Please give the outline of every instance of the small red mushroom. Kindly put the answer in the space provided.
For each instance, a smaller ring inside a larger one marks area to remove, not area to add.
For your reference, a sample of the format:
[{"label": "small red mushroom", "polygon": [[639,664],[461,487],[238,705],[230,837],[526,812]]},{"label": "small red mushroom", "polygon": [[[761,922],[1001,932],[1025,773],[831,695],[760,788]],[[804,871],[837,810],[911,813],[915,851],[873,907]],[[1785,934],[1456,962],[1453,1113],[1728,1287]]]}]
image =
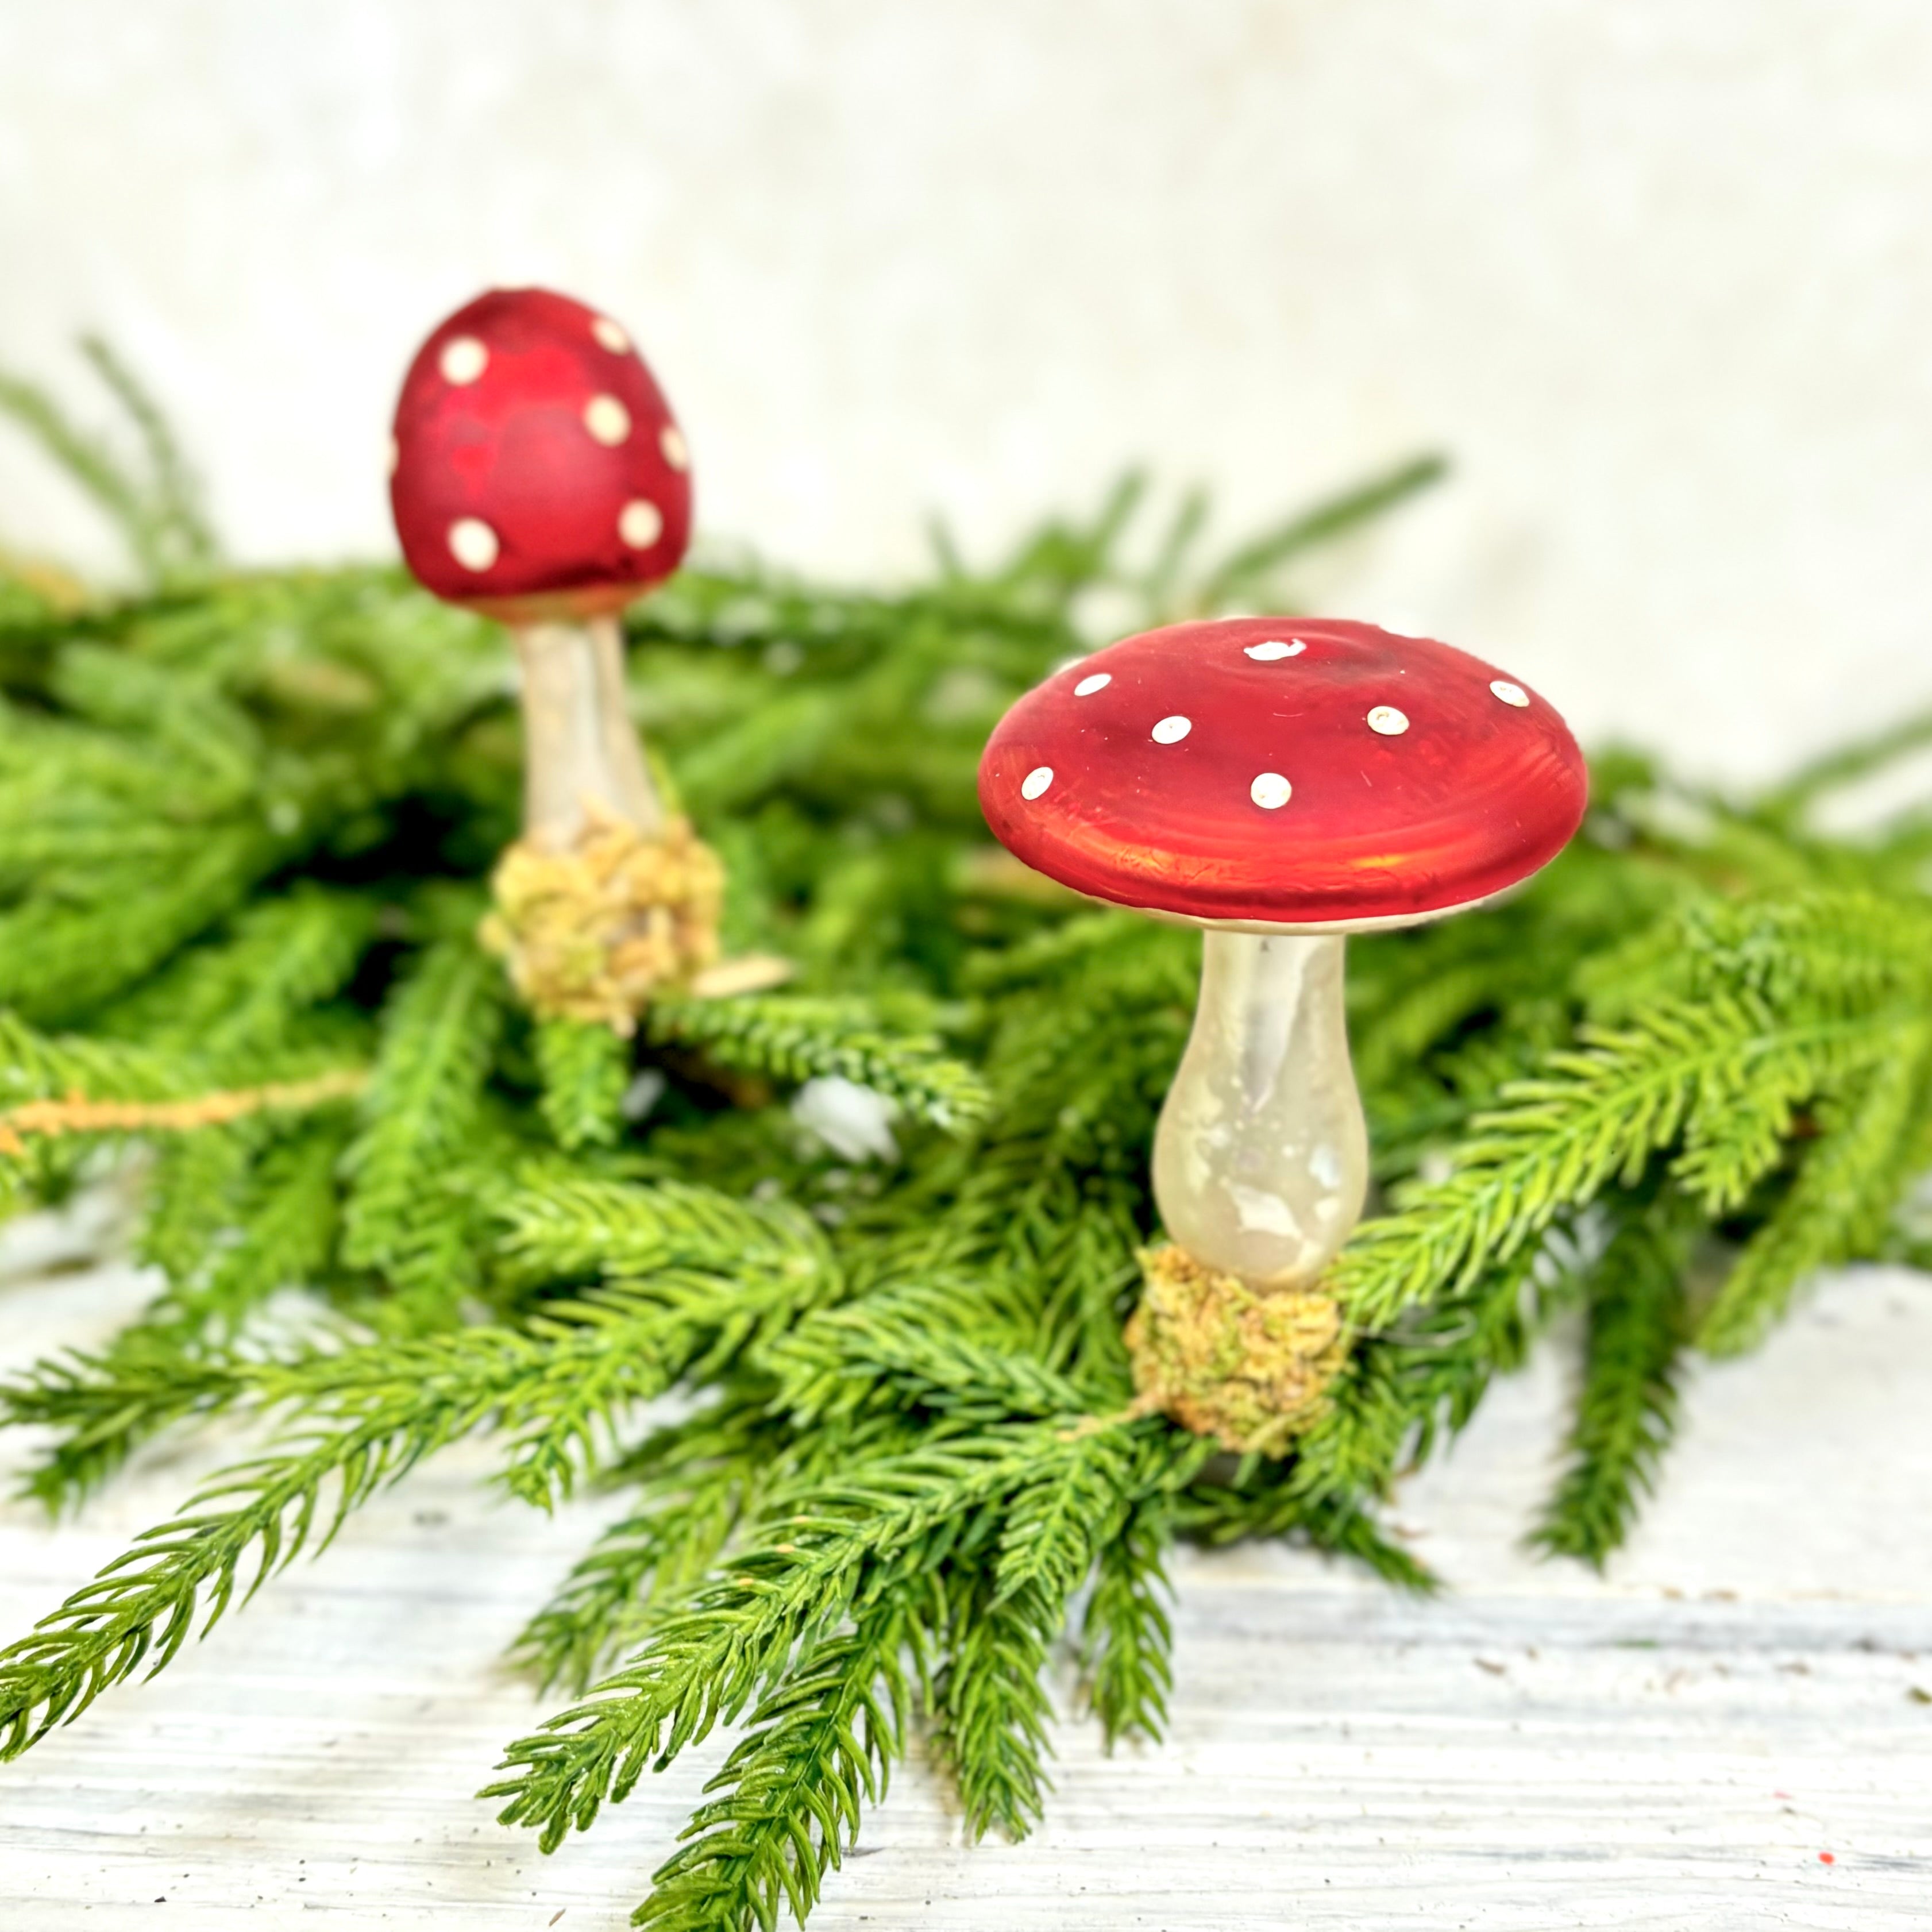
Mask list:
[{"label": "small red mushroom", "polygon": [[568,848],[599,813],[655,833],[664,815],[625,706],[618,612],[675,569],[689,540],[692,488],[685,441],[650,371],[618,322],[571,298],[538,288],[490,291],[456,311],[430,332],[406,373],[394,418],[390,495],[407,566],[424,587],[443,600],[502,620],[515,634],[522,662],[526,731],[525,837],[539,848]]},{"label": "small red mushroom", "polygon": [[1017,701],[993,733],[979,769],[980,803],[994,835],[1027,865],[1082,892],[1205,929],[1203,973],[1194,1028],[1156,1130],[1151,1180],[1165,1227],[1193,1268],[1270,1295],[1316,1282],[1358,1220],[1367,1183],[1366,1132],[1349,1061],[1342,1000],[1344,935],[1429,920],[1484,904],[1553,859],[1580,824],[1586,802],[1586,768],[1557,712],[1516,680],[1450,646],[1351,622],[1262,617],[1182,623],[1131,638],[1078,661]]},{"label": "small red mushroom", "polygon": [[662,802],[627,708],[619,612],[676,568],[689,539],[691,491],[687,447],[660,390],[625,329],[608,316],[560,293],[525,288],[489,292],[446,318],[422,346],[406,374],[394,417],[390,488],[394,520],[409,568],[436,597],[505,622],[519,649],[526,741],[524,836],[500,861],[493,880],[497,908],[484,936],[507,958],[512,979],[538,1012],[604,1021],[626,1032],[652,992],[668,982],[695,985],[714,959],[722,874],[715,857]]}]

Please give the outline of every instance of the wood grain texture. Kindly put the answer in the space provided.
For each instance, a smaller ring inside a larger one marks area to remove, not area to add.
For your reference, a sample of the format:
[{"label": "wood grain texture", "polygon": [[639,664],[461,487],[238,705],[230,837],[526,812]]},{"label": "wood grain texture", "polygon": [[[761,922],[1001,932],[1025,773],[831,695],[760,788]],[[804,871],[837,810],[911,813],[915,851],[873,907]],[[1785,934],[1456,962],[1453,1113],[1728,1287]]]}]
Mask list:
[{"label": "wood grain texture", "polygon": [[[1406,1487],[1394,1520],[1458,1587],[1442,1600],[1414,1604],[1306,1554],[1269,1546],[1179,1563],[1178,1691],[1167,1742],[1106,1757],[1087,1724],[1064,1725],[1048,1822],[1028,1845],[967,1846],[936,1779],[916,1764],[897,1782],[813,1922],[824,1928],[1253,1932],[1283,1926],[1384,1928],[1905,1928],[1932,1912],[1932,1545],[1922,1526],[1932,1478],[1932,1298],[1915,1276],[1871,1270],[1830,1282],[1756,1360],[1704,1372],[1688,1394],[1688,1431],[1634,1543],[1608,1579],[1526,1559],[1516,1542],[1550,1469],[1567,1370],[1556,1350],[1502,1390],[1449,1460]],[[610,1505],[579,1505],[548,1520],[493,1500],[474,1444],[451,1452],[361,1514],[327,1557],[297,1568],[152,1684],[125,1688],[0,1775],[0,1926],[11,1932],[192,1924],[617,1932],[719,1750],[675,1770],[548,1860],[469,1797],[534,1708],[497,1657]],[[0,1622],[16,1631],[178,1502],[234,1438],[149,1455],[78,1522],[53,1529],[18,1504],[0,1509]],[[124,1268],[48,1275],[46,1227],[11,1239],[16,1271],[0,1282],[0,1363],[98,1336],[141,1292]]]}]

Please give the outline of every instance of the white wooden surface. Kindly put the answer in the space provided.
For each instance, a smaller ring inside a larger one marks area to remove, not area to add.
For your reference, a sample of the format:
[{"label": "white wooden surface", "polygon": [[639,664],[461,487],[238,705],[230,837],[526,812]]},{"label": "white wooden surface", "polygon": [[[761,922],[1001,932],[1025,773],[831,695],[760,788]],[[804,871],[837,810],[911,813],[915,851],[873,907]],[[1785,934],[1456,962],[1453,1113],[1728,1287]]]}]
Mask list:
[{"label": "white wooden surface", "polygon": [[[1662,1496],[1610,1580],[1524,1560],[1515,1542],[1550,1465],[1564,1370],[1553,1355],[1501,1391],[1449,1462],[1408,1486],[1396,1520],[1459,1588],[1443,1601],[1412,1604],[1310,1556],[1269,1548],[1179,1564],[1178,1686],[1168,1742],[1106,1759],[1084,1724],[1064,1726],[1049,1821],[1028,1845],[966,1847],[932,1778],[916,1766],[897,1782],[813,1922],[824,1928],[1906,1928],[1932,1918],[1932,1296],[1914,1276],[1871,1271],[1833,1282],[1756,1361],[1701,1375]],[[681,1767],[548,1860],[468,1796],[536,1712],[496,1656],[596,1525],[596,1507],[544,1520],[492,1502],[477,1482],[485,1456],[454,1452],[361,1514],[330,1556],[298,1569],[151,1685],[122,1690],[0,1776],[0,1926],[11,1932],[164,1926],[617,1929],[693,1797],[703,1767]],[[153,1454],[76,1524],[52,1530],[17,1504],[0,1510],[0,1623],[16,1631],[183,1496],[210,1453]],[[95,1336],[140,1291],[125,1270],[0,1280],[0,1360]]]}]

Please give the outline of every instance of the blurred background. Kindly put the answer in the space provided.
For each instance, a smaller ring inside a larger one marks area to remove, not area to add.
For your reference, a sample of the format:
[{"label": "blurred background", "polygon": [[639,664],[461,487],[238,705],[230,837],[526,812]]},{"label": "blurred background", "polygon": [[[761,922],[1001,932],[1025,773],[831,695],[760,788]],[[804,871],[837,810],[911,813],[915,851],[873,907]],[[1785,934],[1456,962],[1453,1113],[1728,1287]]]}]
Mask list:
[{"label": "blurred background", "polygon": [[[1665,749],[1694,774],[1744,781],[1932,701],[1932,8],[1900,0],[0,0],[0,364],[94,409],[76,332],[101,332],[158,392],[207,478],[220,528],[244,560],[324,560],[391,551],[382,459],[393,392],[415,343],[444,312],[489,283],[549,282],[618,314],[644,345],[694,446],[701,528],[819,573],[891,578],[920,569],[934,513],[984,559],[1046,512],[1090,506],[1124,465],[1144,464],[1167,491],[1208,483],[1224,536],[1423,450],[1450,454],[1454,476],[1331,563],[1311,588],[1335,608],[1460,642],[1540,686],[1592,741],[1618,734]],[[0,430],[0,541],[114,568],[94,516],[10,431]]]}]

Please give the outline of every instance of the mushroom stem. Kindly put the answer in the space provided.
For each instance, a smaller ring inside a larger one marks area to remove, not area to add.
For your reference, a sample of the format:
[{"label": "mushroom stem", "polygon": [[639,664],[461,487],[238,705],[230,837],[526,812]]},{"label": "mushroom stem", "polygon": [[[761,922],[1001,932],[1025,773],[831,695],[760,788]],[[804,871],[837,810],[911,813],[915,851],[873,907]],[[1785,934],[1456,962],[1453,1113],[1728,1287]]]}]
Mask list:
[{"label": "mushroom stem", "polygon": [[526,731],[524,836],[532,846],[544,850],[566,850],[574,845],[594,820],[620,820],[649,838],[662,830],[664,814],[627,710],[621,632],[614,614],[583,620],[532,622],[514,628],[523,671],[522,702]]},{"label": "mushroom stem", "polygon": [[1343,1004],[1344,941],[1340,937],[1206,930],[1198,1007],[1187,1048],[1160,1117],[1153,1151],[1153,1191],[1168,1236],[1198,1262],[1268,1292],[1290,1289],[1313,1280],[1339,1251],[1360,1216],[1367,1184],[1367,1132],[1349,1059]]}]

